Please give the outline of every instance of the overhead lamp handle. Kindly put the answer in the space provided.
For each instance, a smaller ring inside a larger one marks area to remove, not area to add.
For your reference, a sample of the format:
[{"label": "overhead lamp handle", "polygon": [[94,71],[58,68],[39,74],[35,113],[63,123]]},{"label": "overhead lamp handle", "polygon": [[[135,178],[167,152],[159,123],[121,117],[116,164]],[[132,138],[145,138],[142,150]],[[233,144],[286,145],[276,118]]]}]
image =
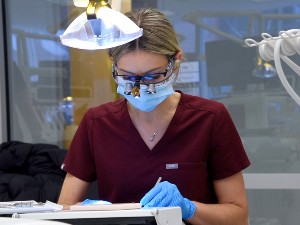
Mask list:
[{"label": "overhead lamp handle", "polygon": [[77,7],[82,7],[86,8],[88,6],[89,2],[89,0],[73,0],[74,5]]},{"label": "overhead lamp handle", "polygon": [[87,18],[89,20],[93,19],[97,19],[97,18],[96,14],[99,9],[103,7],[106,7],[111,9],[111,7],[109,3],[108,4],[108,0],[89,0],[89,3],[86,10]]}]

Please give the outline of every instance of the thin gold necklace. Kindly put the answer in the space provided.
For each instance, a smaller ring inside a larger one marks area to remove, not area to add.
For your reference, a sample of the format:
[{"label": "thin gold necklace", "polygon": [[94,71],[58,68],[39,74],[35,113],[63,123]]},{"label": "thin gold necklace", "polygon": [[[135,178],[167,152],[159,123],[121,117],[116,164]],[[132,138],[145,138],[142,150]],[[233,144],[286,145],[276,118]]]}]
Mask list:
[{"label": "thin gold necklace", "polygon": [[[150,136],[143,126],[136,112],[136,110],[134,106],[131,106],[132,109],[135,117],[136,117],[140,126],[144,133],[148,138],[148,141],[153,142],[158,134],[159,134],[159,130],[157,128]],[[163,121],[165,117],[169,111],[172,107],[172,102],[171,104],[172,100],[170,98],[166,106],[164,106],[164,112],[162,116],[159,118]]]},{"label": "thin gold necklace", "polygon": [[158,130],[157,130],[150,135],[148,133],[144,128],[138,116],[134,107],[132,107],[134,114],[136,117],[144,133],[148,138],[148,141],[152,142],[154,141],[157,134],[158,134]]}]

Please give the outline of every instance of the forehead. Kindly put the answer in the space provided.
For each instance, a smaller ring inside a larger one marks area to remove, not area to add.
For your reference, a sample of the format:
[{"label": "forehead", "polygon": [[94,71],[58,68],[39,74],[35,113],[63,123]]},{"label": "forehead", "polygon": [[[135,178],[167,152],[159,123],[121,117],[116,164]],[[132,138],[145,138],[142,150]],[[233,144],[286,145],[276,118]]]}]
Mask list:
[{"label": "forehead", "polygon": [[161,54],[147,52],[145,51],[138,50],[136,51],[127,53],[120,57],[120,58],[117,63],[117,65],[120,70],[124,70],[132,72],[138,73],[146,71],[149,71],[155,68],[164,67],[166,66],[167,61],[168,61],[166,56]]}]

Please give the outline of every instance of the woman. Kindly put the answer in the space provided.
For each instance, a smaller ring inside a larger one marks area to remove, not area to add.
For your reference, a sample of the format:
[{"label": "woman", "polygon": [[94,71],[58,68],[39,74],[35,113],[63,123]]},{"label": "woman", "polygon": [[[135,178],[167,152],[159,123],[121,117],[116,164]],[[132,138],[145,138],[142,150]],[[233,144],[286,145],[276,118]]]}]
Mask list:
[{"label": "woman", "polygon": [[[143,36],[131,42],[109,50],[109,54],[113,62],[113,76],[118,85],[117,92],[121,94],[124,98],[88,110],[83,119],[73,140],[64,163],[64,169],[67,173],[58,203],[67,207],[80,201],[84,200],[91,181],[98,180],[99,199],[110,201],[114,203],[129,202],[139,202],[146,207],[165,206],[180,206],[182,210],[182,218],[192,224],[211,225],[215,224],[246,225],[248,215],[246,194],[241,171],[250,165],[239,136],[227,111],[221,103],[185,94],[179,91],[174,91],[172,85],[179,69],[182,56],[175,32],[167,18],[161,13],[154,9],[142,9],[125,14],[144,30]],[[162,177],[162,182],[154,186],[158,177]]]}]

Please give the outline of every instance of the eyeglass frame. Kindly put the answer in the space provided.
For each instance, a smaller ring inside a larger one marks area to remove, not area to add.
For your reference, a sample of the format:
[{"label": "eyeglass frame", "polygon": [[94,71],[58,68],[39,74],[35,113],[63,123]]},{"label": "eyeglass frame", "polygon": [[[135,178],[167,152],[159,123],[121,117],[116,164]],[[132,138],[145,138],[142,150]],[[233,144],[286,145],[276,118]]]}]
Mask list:
[{"label": "eyeglass frame", "polygon": [[[168,61],[168,63],[164,72],[151,73],[142,75],[128,75],[118,74],[117,75],[118,71],[117,67],[115,63],[112,64],[112,75],[116,83],[118,84],[117,79],[118,76],[122,78],[125,82],[126,81],[134,83],[138,83],[144,85],[156,84],[163,83],[173,74],[169,72],[175,68],[174,67],[175,63],[175,57],[171,57]],[[144,80],[146,78],[150,76],[155,76],[162,75],[166,78],[162,80],[157,82],[145,83]],[[130,79],[126,80],[122,77],[131,77],[135,79]],[[168,73],[170,73],[171,74],[167,77],[166,77]]]}]

